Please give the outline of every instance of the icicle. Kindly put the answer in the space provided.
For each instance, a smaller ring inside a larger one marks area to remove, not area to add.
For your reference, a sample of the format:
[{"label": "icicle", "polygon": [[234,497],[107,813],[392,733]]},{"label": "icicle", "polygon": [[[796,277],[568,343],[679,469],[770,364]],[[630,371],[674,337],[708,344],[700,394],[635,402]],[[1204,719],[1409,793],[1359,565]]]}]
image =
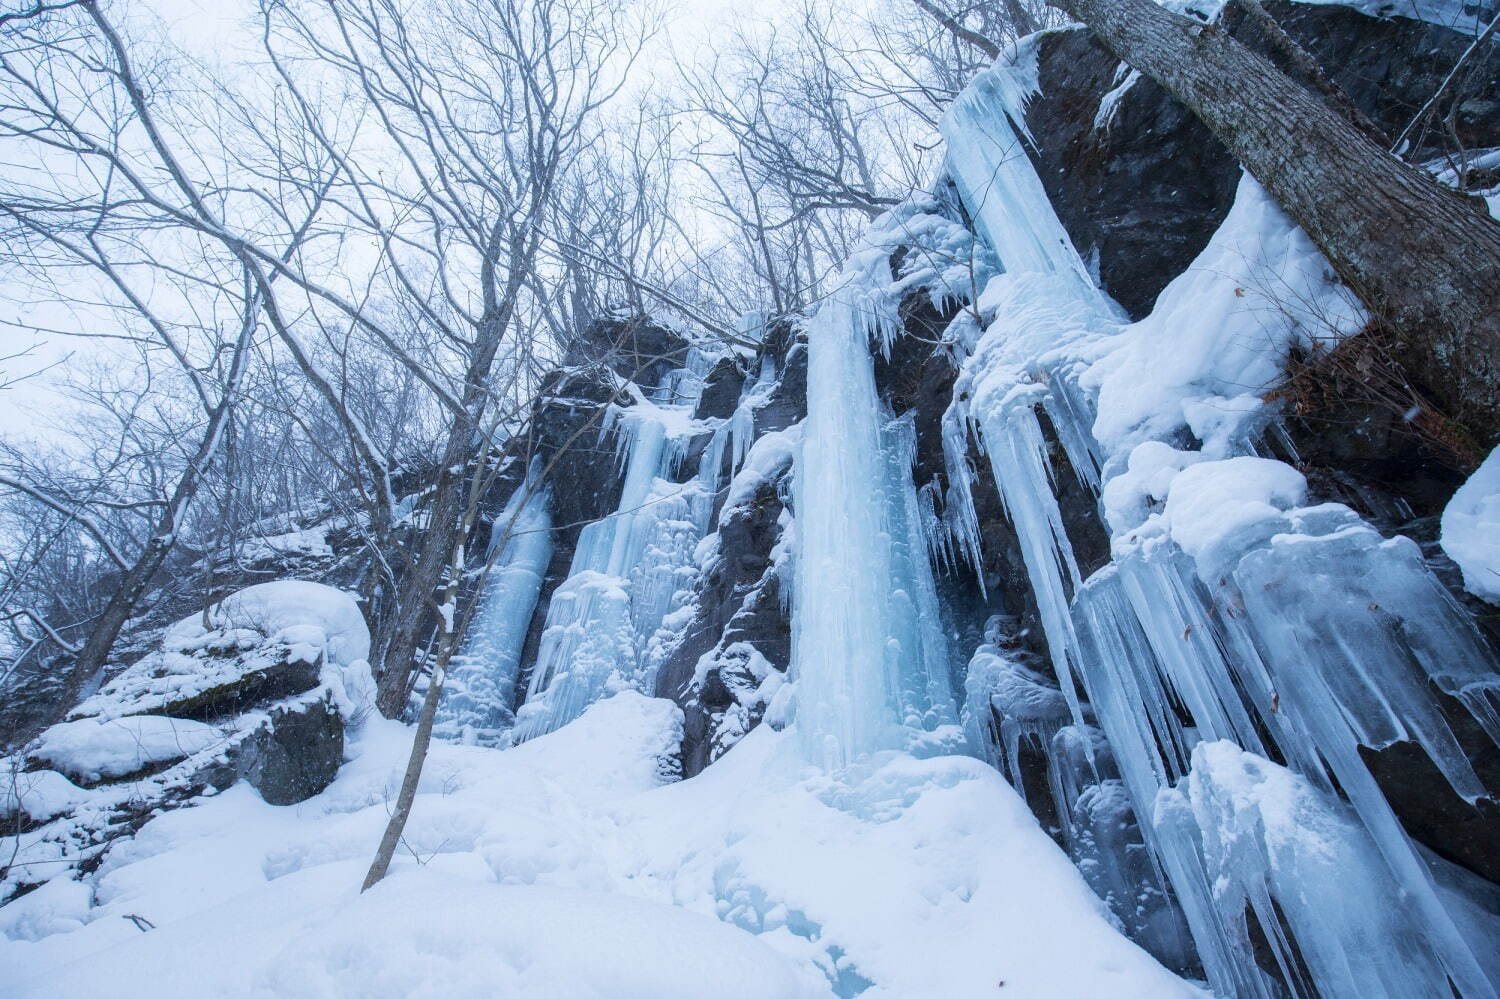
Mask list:
[{"label": "icicle", "polygon": [[1029,577],[1034,590],[1051,659],[1075,723],[1084,722],[1074,679],[1079,665],[1077,638],[1069,611],[1070,596],[1081,584],[1079,571],[1052,488],[1046,449],[1031,401],[1042,393],[1038,385],[1030,395],[1016,393],[1005,407],[991,407],[979,417],[983,439],[1006,512],[1017,531]]},{"label": "icicle", "polygon": [[953,543],[975,573],[983,598],[989,599],[984,575],[978,521],[972,494],[973,468],[969,460],[969,419],[966,406],[956,398],[945,411],[942,421],[942,439],[948,486],[944,499],[944,526]]},{"label": "icicle", "polygon": [[[1461,970],[1447,968],[1441,956],[1444,931],[1430,924],[1421,908],[1400,902],[1404,888],[1386,865],[1379,849],[1345,806],[1291,772],[1226,742],[1202,743],[1194,752],[1192,774],[1181,789],[1162,792],[1156,822],[1197,938],[1232,941],[1243,952],[1251,947],[1247,918],[1252,913],[1293,996],[1401,997],[1449,994],[1450,973],[1464,995],[1490,992],[1476,965],[1471,979]],[[1222,994],[1273,996],[1277,990],[1252,963],[1234,960],[1217,947],[1203,954],[1211,985]]]},{"label": "icicle", "polygon": [[[1074,374],[1092,339],[1112,332],[1117,317],[1091,283],[1020,144],[1023,103],[1036,84],[1015,67],[1000,66],[980,76],[944,119],[951,173],[965,205],[1006,272],[989,283],[977,307],[996,318],[963,363],[953,405],[972,415],[1018,535],[1063,693],[1071,696],[1074,675],[1082,680],[1138,816],[1145,840],[1179,891],[1211,983],[1226,995],[1271,996],[1282,988],[1257,966],[1244,915],[1250,906],[1294,994],[1304,994],[1291,954],[1302,953],[1325,995],[1445,994],[1447,978],[1465,998],[1495,995],[1467,942],[1358,752],[1411,738],[1431,756],[1457,792],[1471,799],[1482,790],[1428,690],[1432,682],[1464,703],[1492,738],[1500,737],[1496,665],[1471,625],[1403,538],[1386,542],[1342,507],[1292,509],[1277,490],[1296,473],[1244,480],[1228,475],[1262,459],[1194,460],[1158,470],[1174,491],[1142,496],[1134,523],[1116,527],[1115,561],[1080,588],[1053,491],[1033,407],[1044,405],[1081,483],[1097,495],[1119,484],[1124,453],[1105,455],[1095,440],[1095,409]],[[1291,843],[1295,823],[1281,823],[1278,843],[1263,805],[1274,797],[1328,838],[1324,852]],[[1230,770],[1204,743],[1232,748],[1254,781],[1231,779]],[[1226,484],[1241,482],[1263,498],[1228,496]],[[1261,757],[1278,753],[1300,776],[1277,770]],[[1347,967],[1366,951],[1380,953],[1367,967]],[[1345,894],[1369,901],[1329,910]],[[1060,776],[1056,793],[1065,799],[1075,792]],[[1360,881],[1346,893],[1334,877]],[[1178,524],[1174,507],[1194,524]]]},{"label": "icicle", "polygon": [[952,105],[940,124],[947,146],[948,170],[983,237],[1007,272],[1046,272],[1057,276],[1080,295],[1096,295],[1089,274],[1053,209],[1012,124],[1024,121],[1023,105],[1035,82],[1021,83],[1007,67],[997,67],[977,76]]},{"label": "icicle", "polygon": [[943,735],[950,739],[957,737],[957,718],[949,678],[949,649],[942,625],[928,542],[928,520],[912,482],[912,468],[915,463],[916,439],[914,420],[911,415],[887,422],[881,437],[886,460],[887,529],[890,537],[892,575],[890,602],[888,657],[901,682],[902,723],[915,732],[934,733],[947,728]]},{"label": "icicle", "polygon": [[[971,744],[983,751],[990,764],[1008,774],[1012,785],[1024,800],[1027,795],[1020,768],[1020,751],[1023,740],[1030,740],[1050,759],[1053,739],[1069,721],[1069,706],[1059,690],[991,642],[980,645],[970,660],[966,674],[964,720]],[[1067,813],[1060,812],[1060,817],[1067,823]]]}]

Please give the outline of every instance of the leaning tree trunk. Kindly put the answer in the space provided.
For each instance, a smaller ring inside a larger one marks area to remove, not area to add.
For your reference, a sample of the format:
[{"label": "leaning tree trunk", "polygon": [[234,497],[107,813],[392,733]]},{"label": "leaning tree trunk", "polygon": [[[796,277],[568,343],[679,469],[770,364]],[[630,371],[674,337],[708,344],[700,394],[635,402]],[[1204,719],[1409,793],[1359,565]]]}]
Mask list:
[{"label": "leaning tree trunk", "polygon": [[408,574],[401,583],[378,682],[377,707],[385,717],[398,717],[406,708],[415,671],[417,650],[430,629],[433,618],[432,596],[441,587],[443,574],[456,545],[460,545],[460,520],[465,482],[474,452],[474,421],[458,419],[450,430],[427,522]]},{"label": "leaning tree trunk", "polygon": [[96,619],[69,672],[59,708],[65,712],[78,702],[87,683],[103,669],[122,629],[132,616],[137,605],[175,545],[185,513],[197,494],[204,476],[218,449],[233,408],[239,375],[238,369],[234,381],[211,415],[208,427],[178,482],[144,549],[125,574],[105,607]]},{"label": "leaning tree trunk", "polygon": [[461,412],[450,425],[426,529],[422,532],[409,572],[400,587],[377,682],[377,707],[385,717],[399,717],[406,708],[418,664],[416,658],[418,647],[431,630],[435,594],[442,585],[443,575],[456,546],[465,545],[469,528],[464,522],[465,485],[471,483],[472,460],[478,453],[480,424],[491,394],[491,370],[502,338],[512,321],[520,286],[535,257],[538,237],[534,235],[511,258],[504,287],[496,288],[495,256],[487,255],[482,265],[481,285],[493,290],[477,329],[474,347],[466,370]]},{"label": "leaning tree trunk", "polygon": [[1500,225],[1476,201],[1444,187],[1374,144],[1319,98],[1220,29],[1168,11],[1150,0],[1049,0],[1055,6],[1084,23],[1117,57],[1150,77],[1190,108],[1319,246],[1336,271],[1374,315],[1391,326],[1402,346],[1404,364],[1417,382],[1484,447],[1500,437]]}]

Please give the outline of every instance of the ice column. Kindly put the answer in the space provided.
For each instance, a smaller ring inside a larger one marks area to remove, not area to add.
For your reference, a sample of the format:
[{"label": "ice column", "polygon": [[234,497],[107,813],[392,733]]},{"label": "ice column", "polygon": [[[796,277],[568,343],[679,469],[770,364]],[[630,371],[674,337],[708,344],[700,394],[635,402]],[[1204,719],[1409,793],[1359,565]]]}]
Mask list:
[{"label": "ice column", "polygon": [[876,393],[870,344],[873,336],[887,343],[897,325],[884,293],[854,276],[809,320],[808,416],[794,475],[799,544],[794,591],[793,666],[797,681],[797,728],[808,758],[832,771],[873,750],[908,747],[935,736],[938,742],[961,739],[948,682],[947,648],[940,628],[923,524],[911,478],[910,427],[888,426]]},{"label": "ice column", "polygon": [[488,559],[491,564],[460,654],[453,657],[436,721],[438,735],[491,745],[512,722],[515,687],[522,647],[552,551],[548,489],[541,483],[538,464],[534,462],[527,476],[494,522]]}]

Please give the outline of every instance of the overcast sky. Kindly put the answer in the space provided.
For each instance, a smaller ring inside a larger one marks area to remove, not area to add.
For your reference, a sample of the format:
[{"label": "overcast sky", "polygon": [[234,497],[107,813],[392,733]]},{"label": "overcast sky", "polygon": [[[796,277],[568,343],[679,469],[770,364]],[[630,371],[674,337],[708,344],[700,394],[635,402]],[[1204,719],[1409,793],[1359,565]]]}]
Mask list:
[{"label": "overcast sky", "polygon": [[[25,356],[0,361],[0,384],[31,374],[0,392],[0,434],[13,440],[66,434],[66,408],[56,389],[56,380],[83,357],[100,355],[109,348],[63,335],[33,335],[0,326],[0,358],[26,351]],[[134,0],[129,6],[117,5],[115,11],[155,18],[168,32],[173,42],[201,61],[231,72],[236,64],[259,57],[259,39],[254,25],[256,0]],[[672,7],[667,29],[659,43],[659,58],[668,58],[668,51],[691,55],[716,28],[721,28],[735,12],[763,18],[783,5],[784,0],[762,0],[750,7],[739,0],[678,0]],[[0,319],[56,328],[77,328],[78,318],[68,308],[50,304],[38,309],[33,303],[37,297],[33,289],[0,281]],[[29,7],[32,0],[0,0],[0,10]]]}]

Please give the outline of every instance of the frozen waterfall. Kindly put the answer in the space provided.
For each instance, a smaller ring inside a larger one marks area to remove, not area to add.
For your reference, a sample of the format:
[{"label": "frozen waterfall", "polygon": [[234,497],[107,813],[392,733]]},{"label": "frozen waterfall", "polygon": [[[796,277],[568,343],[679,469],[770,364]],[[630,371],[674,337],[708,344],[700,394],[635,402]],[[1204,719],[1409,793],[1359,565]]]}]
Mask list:
[{"label": "frozen waterfall", "polygon": [[942,629],[927,544],[927,524],[911,478],[912,442],[910,425],[884,414],[875,386],[870,342],[888,343],[896,328],[887,251],[877,244],[849,264],[841,289],[809,320],[808,415],[794,474],[799,546],[795,571],[792,662],[797,686],[797,729],[809,759],[833,771],[874,750],[953,746],[962,743],[950,687],[948,647]]},{"label": "frozen waterfall", "polygon": [[[1384,539],[1344,506],[1305,506],[1305,485],[1294,469],[1253,455],[1253,439],[1215,434],[1213,454],[1178,450],[1180,436],[1113,451],[1101,445],[1087,366],[1109,349],[1121,319],[1088,278],[1021,147],[1024,98],[1035,87],[1024,68],[1000,66],[984,74],[953,106],[944,124],[950,171],[980,232],[1004,268],[981,298],[990,325],[966,359],[949,419],[952,467],[965,425],[977,431],[1021,546],[1061,691],[1051,695],[991,649],[971,663],[971,694],[1015,699],[997,736],[1007,758],[1022,733],[1075,760],[1048,760],[1066,828],[1083,796],[1073,775],[1100,752],[1085,739],[1063,738],[1095,714],[1152,856],[1180,900],[1211,986],[1222,995],[1345,997],[1447,995],[1450,982],[1465,999],[1497,994],[1479,960],[1495,942],[1474,945],[1475,925],[1435,883],[1425,860],[1403,831],[1359,752],[1409,740],[1423,748],[1458,794],[1471,800],[1482,791],[1429,688],[1450,692],[1496,740],[1496,664],[1474,627],[1405,538]],[[1044,411],[1082,484],[1101,499],[1114,537],[1114,559],[1090,579],[1079,579],[1037,418]],[[1059,694],[1067,701],[1074,726],[1064,727],[1054,707],[1026,715]],[[950,469],[950,483],[967,489],[966,469]],[[1270,967],[1257,962],[1257,935],[1270,956]]]},{"label": "frozen waterfall", "polygon": [[[657,634],[671,614],[686,600],[696,574],[694,550],[708,528],[727,455],[732,470],[747,445],[745,420],[731,417],[706,428],[689,418],[701,381],[702,358],[694,352],[695,364],[670,375],[660,394],[669,401],[657,402],[641,397],[634,405],[614,411],[606,431],[616,434],[624,459],[624,482],[617,512],[585,526],[580,533],[568,577],[551,596],[535,668],[512,734],[518,742],[561,728],[597,699],[623,689],[651,690],[668,638]],[[686,482],[676,482],[677,471],[695,435],[709,433],[696,476]]]},{"label": "frozen waterfall", "polygon": [[450,665],[435,723],[435,732],[441,737],[494,745],[512,723],[516,684],[524,640],[552,551],[549,489],[541,482],[540,461],[534,459],[526,477],[494,522],[488,559],[490,566],[462,647]]}]

